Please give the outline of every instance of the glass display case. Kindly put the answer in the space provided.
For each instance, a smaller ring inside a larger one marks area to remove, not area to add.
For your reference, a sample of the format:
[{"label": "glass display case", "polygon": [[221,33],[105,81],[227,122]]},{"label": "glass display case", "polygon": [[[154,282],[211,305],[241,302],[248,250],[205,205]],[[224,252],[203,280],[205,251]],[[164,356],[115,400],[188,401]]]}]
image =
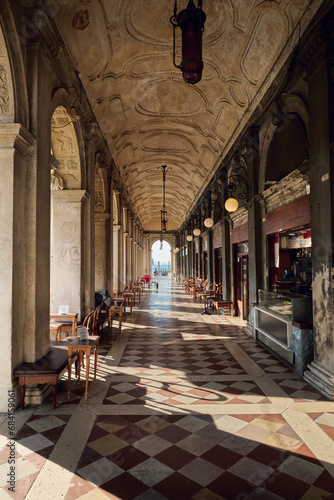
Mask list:
[{"label": "glass display case", "polygon": [[274,351],[282,358],[286,360],[294,366],[296,359],[290,347],[291,339],[295,328],[304,330],[307,324],[312,321],[312,299],[308,296],[292,293],[287,291],[271,292],[263,290],[258,290],[258,304],[254,309],[254,317],[255,337]]},{"label": "glass display case", "polygon": [[274,313],[288,320],[292,320],[292,305],[291,300],[290,293],[281,293],[271,292],[263,290],[258,290],[258,303],[259,307],[266,310]]},{"label": "glass display case", "polygon": [[263,290],[258,290],[258,297],[259,299],[258,304],[260,308],[272,313],[284,319],[301,323],[307,323],[312,321],[312,297],[285,291],[281,291],[271,292]]}]

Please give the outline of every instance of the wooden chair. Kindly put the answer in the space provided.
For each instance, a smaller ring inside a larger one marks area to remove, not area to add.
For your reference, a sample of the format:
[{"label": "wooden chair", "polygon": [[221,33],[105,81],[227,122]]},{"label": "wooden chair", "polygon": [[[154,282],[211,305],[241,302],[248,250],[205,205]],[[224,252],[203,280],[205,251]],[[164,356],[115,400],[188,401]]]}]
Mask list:
[{"label": "wooden chair", "polygon": [[112,327],[112,322],[115,315],[117,316],[119,321],[119,325],[117,338],[118,340],[121,336],[121,330],[123,315],[123,310],[122,306],[111,306],[108,310],[108,330],[109,336],[111,339]]},{"label": "wooden chair", "polygon": [[83,322],[83,327],[84,325],[87,329],[90,335],[93,335],[93,326],[94,314],[95,310],[93,310],[86,316]]},{"label": "wooden chair", "polygon": [[93,335],[99,335],[101,332],[103,328],[104,322],[107,320],[108,316],[104,314],[101,313],[102,309],[106,306],[102,303],[95,309],[93,317]]},{"label": "wooden chair", "polygon": [[125,300],[124,301],[124,311],[126,311],[126,307],[129,306],[130,306],[130,314],[132,314],[132,312],[134,301],[134,293],[133,293],[128,285],[124,285],[123,294],[122,294]]},{"label": "wooden chair", "polygon": [[218,285],[216,283],[212,283],[203,290],[199,295],[202,298],[200,299],[204,299],[206,298],[208,302],[211,297],[215,297],[217,288]]}]

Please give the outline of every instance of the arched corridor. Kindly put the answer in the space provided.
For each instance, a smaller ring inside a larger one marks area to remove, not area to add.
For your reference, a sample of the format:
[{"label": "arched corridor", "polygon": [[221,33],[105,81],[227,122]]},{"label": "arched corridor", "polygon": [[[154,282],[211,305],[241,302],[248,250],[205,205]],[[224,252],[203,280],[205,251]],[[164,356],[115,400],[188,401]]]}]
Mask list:
[{"label": "arched corridor", "polygon": [[[147,288],[131,314],[127,313],[121,339],[116,341],[116,325],[110,341],[106,327],[102,336],[96,382],[90,381],[87,401],[83,396],[85,384],[72,381],[71,398],[67,400],[67,380],[60,383],[57,409],[52,410],[52,397],[36,408],[30,407],[17,413],[17,435],[16,440],[18,480],[16,486],[19,498],[107,499],[241,499],[245,498],[306,499],[331,498],[334,487],[333,468],[334,459],[333,444],[334,423],[331,403],[243,332],[241,320],[225,315],[201,315],[203,304],[192,299],[181,286],[168,278],[158,278],[158,287]],[[3,462],[0,471],[8,465]]]},{"label": "arched corridor", "polygon": [[[334,182],[334,0],[42,0],[0,0],[0,308],[1,330],[0,367],[0,498],[106,500],[224,499],[309,500],[334,497]],[[153,245],[163,241],[170,247],[166,266],[152,271]],[[186,49],[196,49],[197,58],[185,56]],[[191,28],[188,38],[177,20]]]}]

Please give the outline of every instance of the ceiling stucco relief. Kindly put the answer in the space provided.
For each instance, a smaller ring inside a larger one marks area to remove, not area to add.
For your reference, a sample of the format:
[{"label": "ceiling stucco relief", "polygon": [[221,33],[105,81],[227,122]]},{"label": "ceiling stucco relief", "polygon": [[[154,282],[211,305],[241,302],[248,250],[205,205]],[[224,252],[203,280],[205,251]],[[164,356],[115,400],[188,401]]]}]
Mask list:
[{"label": "ceiling stucco relief", "polygon": [[[248,118],[290,54],[288,49],[291,36],[299,37],[307,25],[301,17],[305,14],[310,17],[321,0],[204,0],[203,7],[206,14],[205,30],[203,36],[203,53],[204,67],[202,80],[194,87],[183,82],[181,72],[173,66],[172,27],[170,23],[174,5],[173,0],[74,0],[58,10],[56,21],[83,84],[97,120],[106,140],[131,204],[144,228],[159,229],[162,200],[162,177],[158,167],[165,164],[173,169],[167,173],[166,196],[169,228],[180,226],[228,152],[232,142],[243,130]],[[177,29],[176,60],[181,61],[181,32]],[[189,0],[178,0],[178,12],[186,7]]]},{"label": "ceiling stucco relief", "polygon": [[287,35],[287,27],[284,21],[284,17],[279,14],[276,9],[262,13],[258,18],[248,44],[241,60],[241,68],[248,81],[255,85],[261,80],[270,68],[276,59],[282,45],[283,40]]}]

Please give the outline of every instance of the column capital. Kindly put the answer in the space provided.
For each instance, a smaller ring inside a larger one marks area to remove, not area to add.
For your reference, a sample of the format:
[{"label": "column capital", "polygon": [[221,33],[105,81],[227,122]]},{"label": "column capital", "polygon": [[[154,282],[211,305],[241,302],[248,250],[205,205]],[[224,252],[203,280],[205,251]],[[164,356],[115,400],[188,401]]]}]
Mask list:
[{"label": "column capital", "polygon": [[95,222],[99,223],[100,222],[104,223],[108,221],[110,218],[111,217],[109,213],[95,213]]},{"label": "column capital", "polygon": [[120,225],[115,225],[114,223],[113,227],[113,231],[115,232],[119,232],[119,230],[120,230],[122,226]]},{"label": "column capital", "polygon": [[0,124],[0,137],[1,149],[6,148],[14,148],[22,155],[26,155],[33,144],[34,140],[33,136],[20,124],[16,123],[10,124]]},{"label": "column capital", "polygon": [[68,190],[64,189],[66,190],[58,190],[52,191],[53,195],[55,201],[67,203],[77,203],[82,202],[87,200],[91,197],[90,196],[88,192],[84,190]]}]

